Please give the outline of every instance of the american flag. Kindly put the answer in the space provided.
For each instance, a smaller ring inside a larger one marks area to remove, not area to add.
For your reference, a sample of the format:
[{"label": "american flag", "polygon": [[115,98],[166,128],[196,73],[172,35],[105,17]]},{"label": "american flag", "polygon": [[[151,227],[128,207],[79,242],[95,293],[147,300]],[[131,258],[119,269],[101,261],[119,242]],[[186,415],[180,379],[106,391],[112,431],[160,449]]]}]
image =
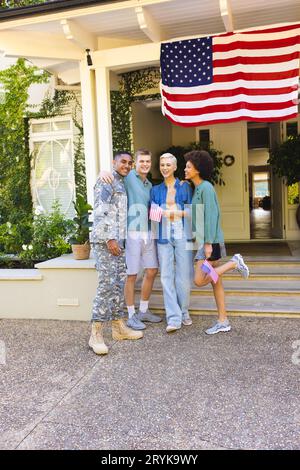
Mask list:
[{"label": "american flag", "polygon": [[186,127],[244,120],[251,121],[275,121],[289,119],[296,116],[298,111],[299,42],[300,24],[267,29],[219,35],[161,44],[161,76],[162,112],[173,123]]},{"label": "american flag", "polygon": [[157,222],[160,222],[162,217],[162,213],[163,211],[159,205],[152,203],[151,205],[150,212],[149,216],[150,220]]}]

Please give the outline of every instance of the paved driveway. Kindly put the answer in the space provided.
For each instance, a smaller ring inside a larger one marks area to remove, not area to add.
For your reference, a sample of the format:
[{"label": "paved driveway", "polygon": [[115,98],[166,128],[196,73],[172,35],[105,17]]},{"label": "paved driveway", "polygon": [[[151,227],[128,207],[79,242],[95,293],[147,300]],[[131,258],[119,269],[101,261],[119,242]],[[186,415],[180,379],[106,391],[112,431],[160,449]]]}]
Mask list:
[{"label": "paved driveway", "polygon": [[300,319],[232,318],[233,332],[207,337],[202,330],[212,323],[210,317],[194,317],[194,324],[172,335],[166,335],[163,324],[148,326],[144,339],[136,342],[113,342],[106,333],[111,350],[107,357],[97,357],[88,347],[89,324],[82,322],[22,320],[0,320],[0,449],[246,449],[300,449]]}]

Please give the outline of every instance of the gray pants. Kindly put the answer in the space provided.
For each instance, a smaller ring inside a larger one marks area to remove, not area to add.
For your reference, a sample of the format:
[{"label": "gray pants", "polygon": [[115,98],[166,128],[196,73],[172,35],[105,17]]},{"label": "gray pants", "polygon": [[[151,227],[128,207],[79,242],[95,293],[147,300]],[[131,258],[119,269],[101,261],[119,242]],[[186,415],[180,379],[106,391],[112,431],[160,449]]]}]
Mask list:
[{"label": "gray pants", "polygon": [[125,306],[124,293],[124,286],[126,275],[125,251],[123,250],[120,256],[113,256],[108,250],[106,244],[93,244],[93,250],[96,262],[96,269],[98,273],[98,285],[96,295],[93,303],[92,316],[92,321],[106,321],[119,319],[125,316],[124,310]]}]

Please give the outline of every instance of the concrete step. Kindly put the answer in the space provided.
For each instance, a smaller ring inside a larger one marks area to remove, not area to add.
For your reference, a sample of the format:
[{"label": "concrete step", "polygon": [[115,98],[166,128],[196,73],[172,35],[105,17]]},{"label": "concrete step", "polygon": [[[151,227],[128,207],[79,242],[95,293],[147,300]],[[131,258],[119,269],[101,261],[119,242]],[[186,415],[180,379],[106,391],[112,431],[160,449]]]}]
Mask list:
[{"label": "concrete step", "polygon": [[[245,256],[243,257],[246,262],[251,265],[261,265],[274,264],[278,264],[282,265],[283,264],[294,265],[299,266],[300,264],[300,258],[298,257],[279,257],[273,256],[275,257],[265,256],[267,257],[260,256],[262,257],[254,256]],[[229,260],[231,258],[226,256],[225,260]]]},{"label": "concrete step", "polygon": [[[250,276],[259,274],[268,275],[280,275],[284,274],[295,275],[300,275],[300,264],[288,263],[281,264],[277,263],[251,263],[247,262],[250,272]],[[239,274],[234,271],[226,275]]]},{"label": "concrete step", "polygon": [[[250,273],[249,280],[248,278],[247,282],[259,281],[266,280],[275,281],[279,280],[300,281],[300,263],[281,263],[283,264],[272,262],[256,262],[248,262]],[[241,276],[238,272],[231,271],[223,276],[224,279],[234,281],[241,280]]]},{"label": "concrete step", "polygon": [[[238,316],[252,316],[296,318],[300,318],[300,302],[299,297],[292,295],[288,297],[265,297],[254,298],[242,295],[241,296],[231,297],[227,297],[226,302],[227,311],[229,315]],[[190,310],[190,314],[205,315],[211,314],[216,316],[216,306],[213,297],[204,295],[200,297],[195,296],[191,296]],[[153,312],[164,313],[163,295],[153,294],[150,299],[150,307]]]}]

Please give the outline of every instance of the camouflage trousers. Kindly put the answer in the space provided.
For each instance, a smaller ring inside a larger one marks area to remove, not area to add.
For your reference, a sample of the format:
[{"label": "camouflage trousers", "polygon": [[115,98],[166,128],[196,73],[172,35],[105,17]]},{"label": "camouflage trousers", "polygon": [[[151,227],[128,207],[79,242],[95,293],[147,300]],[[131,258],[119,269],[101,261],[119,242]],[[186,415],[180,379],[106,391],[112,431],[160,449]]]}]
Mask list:
[{"label": "camouflage trousers", "polygon": [[95,298],[93,302],[92,315],[92,321],[106,321],[119,319],[125,316],[124,309],[125,309],[124,290],[124,286],[126,275],[125,251],[123,250],[120,256],[113,256],[108,250],[105,244],[100,243],[92,245],[96,263],[96,269],[98,273],[98,285]]}]

